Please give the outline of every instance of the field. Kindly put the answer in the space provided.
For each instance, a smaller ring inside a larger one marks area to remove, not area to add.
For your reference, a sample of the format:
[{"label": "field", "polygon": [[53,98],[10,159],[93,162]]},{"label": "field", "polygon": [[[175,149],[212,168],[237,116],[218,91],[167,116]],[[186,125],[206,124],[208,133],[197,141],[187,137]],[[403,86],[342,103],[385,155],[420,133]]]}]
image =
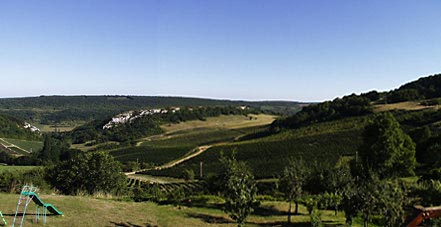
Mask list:
[{"label": "field", "polygon": [[203,170],[205,174],[213,173],[217,173],[222,169],[219,160],[221,153],[228,154],[235,150],[237,159],[246,161],[251,167],[254,173],[257,178],[270,178],[278,176],[290,159],[302,158],[310,163],[328,164],[333,165],[341,157],[354,155],[358,147],[361,143],[361,133],[362,129],[367,123],[369,117],[356,117],[348,119],[316,124],[294,130],[290,130],[271,136],[247,141],[235,142],[211,148],[197,157],[169,169],[157,170],[151,170],[146,173],[161,176],[179,177],[185,169],[192,169],[195,173],[199,173],[200,162],[203,162]]},{"label": "field", "polygon": [[183,156],[191,151],[193,147],[189,146],[162,147],[154,146],[135,146],[133,147],[123,148],[112,151],[109,153],[112,155],[118,160],[122,162],[135,161],[144,162],[156,165],[160,165],[178,158]]},{"label": "field", "polygon": [[25,150],[29,152],[35,152],[39,151],[43,147],[43,143],[40,141],[32,141],[15,139],[5,138],[0,138],[0,143],[2,143],[7,146],[16,146]]},{"label": "field", "polygon": [[161,128],[167,133],[185,130],[193,130],[199,128],[214,128],[231,129],[246,128],[256,126],[267,125],[271,123],[277,117],[273,115],[266,115],[262,114],[256,115],[251,114],[247,116],[239,115],[223,115],[216,117],[210,117],[203,121],[196,120],[184,122],[177,124],[170,124],[162,125]]},{"label": "field", "polygon": [[[117,201],[118,199],[51,195],[40,195],[42,200],[55,206],[63,212],[63,216],[48,216],[46,226],[69,226],[73,227],[78,226],[174,226],[237,226],[221,209],[211,206],[197,206],[190,207],[184,206],[160,205],[150,202],[145,202],[141,203]],[[262,202],[261,208],[257,210],[248,219],[246,226],[250,227],[259,226],[286,226],[286,211],[289,205],[284,202]],[[8,224],[12,223],[18,198],[17,194],[8,194],[0,193],[0,209],[5,216]],[[322,219],[326,226],[343,226],[344,221],[344,217],[342,213],[335,217],[333,211],[323,211]],[[310,226],[309,221],[310,219],[304,207],[300,206],[300,215],[293,216],[293,226]],[[35,223],[35,206],[32,202],[28,208],[28,213],[25,217],[25,222],[24,226],[42,226],[42,223]],[[352,226],[361,226],[358,221]]]},{"label": "field", "polygon": [[59,124],[35,124],[35,126],[41,130],[43,132],[56,132],[54,131],[61,132],[66,132],[71,131],[76,127],[83,125],[83,124],[87,122],[83,121],[67,121]]},{"label": "field", "polygon": [[375,105],[374,107],[374,111],[377,112],[381,112],[395,110],[413,110],[432,109],[439,109],[439,106],[429,106],[423,105],[422,106],[421,101],[409,101],[405,102],[402,102],[390,104],[383,104]]},{"label": "field", "polygon": [[190,121],[177,124],[170,124],[161,126],[165,132],[164,134],[147,137],[142,139],[137,142],[136,146],[120,148],[109,152],[118,160],[123,162],[132,161],[137,161],[150,163],[156,165],[160,165],[175,160],[188,154],[198,146],[234,141],[244,135],[262,130],[262,126],[271,123],[275,116],[270,115],[251,115],[248,117],[231,115],[227,116],[223,116],[207,118],[207,121]]}]

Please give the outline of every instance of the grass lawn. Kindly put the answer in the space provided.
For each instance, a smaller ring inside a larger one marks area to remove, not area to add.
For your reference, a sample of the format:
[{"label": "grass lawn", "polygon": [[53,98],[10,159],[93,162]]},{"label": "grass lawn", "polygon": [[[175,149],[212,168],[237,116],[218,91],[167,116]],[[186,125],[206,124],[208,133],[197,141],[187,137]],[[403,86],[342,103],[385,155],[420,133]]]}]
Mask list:
[{"label": "grass lawn", "polygon": [[[104,198],[83,197],[51,195],[41,195],[40,196],[44,202],[52,204],[63,212],[63,216],[48,216],[47,223],[45,226],[67,226],[71,227],[78,226],[182,226],[237,226],[221,209],[202,207],[178,207],[171,205],[159,205],[149,202],[138,203],[132,202],[122,202]],[[288,226],[286,222],[286,212],[288,204],[284,202],[263,202],[260,208],[255,211],[247,220],[246,226]],[[0,193],[0,209],[5,216],[8,224],[11,224],[14,216],[18,198],[17,194],[10,194]],[[325,226],[343,226],[344,222],[344,215],[341,213],[334,217],[333,211],[322,211],[322,219]],[[310,218],[303,206],[300,206],[300,215],[296,215],[292,217],[294,223],[289,226],[310,226],[309,222]],[[32,202],[28,208],[24,226],[42,226],[42,223],[35,223],[35,206]],[[352,226],[361,226],[358,222]]]},{"label": "grass lawn", "polygon": [[7,165],[7,166],[0,165],[0,173],[5,172],[3,171],[8,171],[12,172],[17,171],[24,171],[31,170],[37,168],[37,166],[11,166]]}]

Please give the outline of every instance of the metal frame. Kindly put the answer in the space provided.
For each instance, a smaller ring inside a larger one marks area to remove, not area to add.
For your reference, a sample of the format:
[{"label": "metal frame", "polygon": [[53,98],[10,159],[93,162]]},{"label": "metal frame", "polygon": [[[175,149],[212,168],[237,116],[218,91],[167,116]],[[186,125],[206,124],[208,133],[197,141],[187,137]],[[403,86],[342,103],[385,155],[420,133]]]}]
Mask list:
[{"label": "metal frame", "polygon": [[[24,222],[25,215],[26,213],[27,207],[32,200],[34,196],[30,196],[31,193],[35,193],[37,191],[37,187],[30,185],[24,185],[21,191],[20,196],[18,201],[16,210],[14,218],[12,225],[12,227],[16,227],[14,226],[19,223],[21,224],[18,226],[22,227]],[[19,212],[21,207],[23,208],[21,219],[20,222],[17,218]]]}]

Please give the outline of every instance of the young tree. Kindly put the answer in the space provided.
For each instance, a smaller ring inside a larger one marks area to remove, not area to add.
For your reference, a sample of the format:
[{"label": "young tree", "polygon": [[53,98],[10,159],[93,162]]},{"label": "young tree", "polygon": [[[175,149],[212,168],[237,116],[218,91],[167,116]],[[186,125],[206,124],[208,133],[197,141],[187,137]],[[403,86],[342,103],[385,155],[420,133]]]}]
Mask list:
[{"label": "young tree", "polygon": [[406,217],[404,208],[412,202],[407,197],[405,190],[403,190],[403,186],[395,182],[385,182],[383,181],[380,185],[381,189],[380,196],[380,211],[383,215],[384,226],[389,227],[397,226],[401,226],[404,222]]},{"label": "young tree", "polygon": [[344,187],[342,191],[342,200],[341,205],[346,217],[346,225],[348,226],[352,226],[352,221],[354,216],[356,216],[358,211],[358,207],[357,200],[355,199],[357,194],[357,190],[356,185],[354,181],[349,181]]},{"label": "young tree", "polygon": [[291,221],[292,202],[295,201],[295,214],[298,214],[298,205],[300,200],[303,193],[302,187],[304,185],[308,175],[308,172],[304,163],[302,159],[296,160],[292,159],[294,160],[290,160],[288,166],[285,167],[282,178],[280,178],[279,185],[280,190],[284,193],[289,203],[288,214],[288,223],[292,222]]},{"label": "young tree", "polygon": [[416,165],[415,152],[415,145],[411,138],[401,130],[400,126],[391,113],[382,113],[377,116],[370,125],[367,126],[363,135],[363,143],[360,149],[360,155],[364,168],[367,169],[373,170],[382,178],[414,175],[414,169]]},{"label": "young tree", "polygon": [[224,181],[225,185],[225,188],[223,192],[225,200],[225,212],[228,213],[231,218],[236,221],[239,227],[243,225],[248,215],[253,211],[253,207],[256,202],[255,198],[257,190],[254,178],[248,166],[244,162],[240,162],[236,160],[233,155],[232,159],[223,157],[220,161],[226,166],[226,172]]},{"label": "young tree", "polygon": [[194,169],[184,169],[182,173],[182,177],[187,181],[191,181],[194,180],[195,176],[195,174],[193,170]]},{"label": "young tree", "polygon": [[121,168],[119,163],[113,159],[113,157],[105,153],[99,152],[85,154],[81,153],[70,159],[62,162],[47,170],[48,177],[51,184],[65,194],[73,195],[81,191],[83,191],[92,194],[96,192],[115,193],[122,189],[126,177],[121,172]]},{"label": "young tree", "polygon": [[371,221],[372,216],[379,208],[379,197],[380,193],[378,187],[378,185],[379,181],[371,181],[369,182],[365,181],[360,183],[357,187],[357,191],[356,195],[354,199],[357,201],[358,209],[361,213],[363,218],[364,227],[367,227],[369,222]]}]

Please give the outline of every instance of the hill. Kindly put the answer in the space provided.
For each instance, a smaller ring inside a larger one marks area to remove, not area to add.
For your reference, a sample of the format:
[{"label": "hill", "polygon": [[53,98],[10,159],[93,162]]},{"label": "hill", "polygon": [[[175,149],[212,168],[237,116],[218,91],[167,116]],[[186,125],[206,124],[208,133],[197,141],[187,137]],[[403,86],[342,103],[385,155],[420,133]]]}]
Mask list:
[{"label": "hill", "polygon": [[[312,164],[316,163],[323,168],[327,168],[336,164],[339,160],[354,157],[358,149],[362,142],[362,131],[374,114],[347,118],[325,122],[315,123],[295,129],[284,130],[281,132],[268,136],[260,138],[217,145],[212,147],[200,155],[194,158],[168,169],[154,170],[150,170],[145,173],[158,176],[180,177],[185,169],[192,169],[195,173],[199,173],[200,163],[203,162],[203,170],[205,176],[216,173],[217,175],[221,165],[219,161],[222,153],[227,154],[234,151],[238,160],[246,161],[249,164],[257,178],[271,178],[279,175],[290,159],[302,159]],[[424,146],[424,142],[421,142],[421,133],[427,128],[431,131],[433,135],[437,135],[440,130],[441,120],[441,113],[436,109],[425,109],[413,111],[401,110],[393,111],[395,118],[400,122],[401,126],[412,138],[417,143],[417,160],[424,160],[423,150],[418,148]]]},{"label": "hill", "polygon": [[299,111],[305,103],[282,101],[243,101],[221,100],[197,98],[175,97],[147,96],[42,96],[38,97],[14,98],[0,98],[0,113],[19,117],[33,123],[46,125],[57,124],[58,127],[63,126],[77,126],[87,121],[107,118],[123,112],[134,110],[177,107],[196,107],[203,106],[208,107],[223,106],[232,106],[236,107],[243,106],[247,106],[260,112],[276,114],[289,115]]},{"label": "hill", "polygon": [[4,115],[0,115],[0,138],[8,138],[23,139],[27,139],[31,140],[39,138],[39,130],[33,126],[26,122],[13,117]]},{"label": "hill", "polygon": [[436,74],[427,77],[423,77],[415,81],[407,83],[392,91],[387,94],[384,101],[388,103],[393,103],[407,101],[429,99],[441,97],[441,74]]},{"label": "hill", "polygon": [[130,111],[116,115],[108,119],[93,121],[74,129],[70,134],[72,138],[73,143],[77,144],[92,140],[96,142],[105,142],[109,141],[124,142],[129,142],[144,137],[159,134],[163,132],[160,126],[162,124],[175,124],[191,120],[206,121],[206,117],[214,117],[224,115],[246,115],[256,111],[248,108],[228,106],[222,107],[215,107],[205,106],[203,107],[177,107],[161,109],[153,109],[134,111]]}]

